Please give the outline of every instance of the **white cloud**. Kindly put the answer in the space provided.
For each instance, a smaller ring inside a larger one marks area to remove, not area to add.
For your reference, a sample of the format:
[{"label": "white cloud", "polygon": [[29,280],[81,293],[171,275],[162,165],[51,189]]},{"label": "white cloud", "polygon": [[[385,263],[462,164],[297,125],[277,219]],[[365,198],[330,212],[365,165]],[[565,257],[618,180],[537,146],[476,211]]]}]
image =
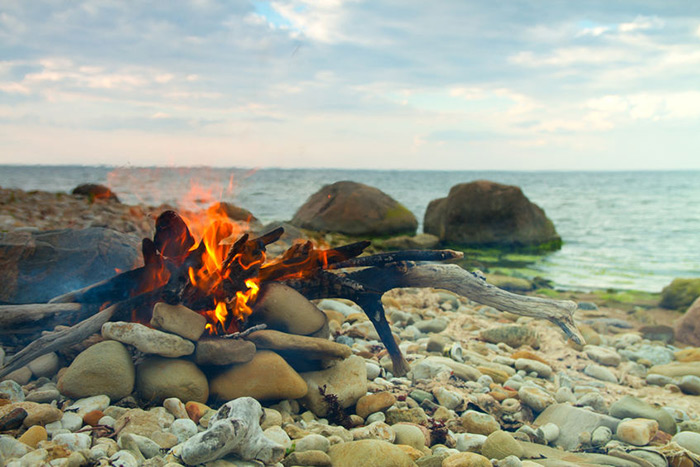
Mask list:
[{"label": "white cloud", "polygon": [[657,17],[653,17],[637,16],[633,21],[629,22],[620,23],[618,26],[618,30],[623,33],[632,32],[636,31],[660,28],[664,26],[664,22]]}]

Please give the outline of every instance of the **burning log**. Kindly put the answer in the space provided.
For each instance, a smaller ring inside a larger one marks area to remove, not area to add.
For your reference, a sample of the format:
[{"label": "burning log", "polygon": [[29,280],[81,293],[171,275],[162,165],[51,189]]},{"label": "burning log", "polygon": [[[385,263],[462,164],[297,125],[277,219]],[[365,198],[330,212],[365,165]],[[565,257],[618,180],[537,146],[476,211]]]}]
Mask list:
[{"label": "burning log", "polygon": [[[166,211],[157,218],[154,240],[144,239],[142,246],[144,266],[118,275],[108,280],[54,299],[51,304],[39,305],[47,314],[51,309],[59,319],[71,313],[80,313],[100,307],[101,311],[67,329],[47,333],[10,358],[0,372],[0,378],[44,354],[78,342],[99,331],[106,321],[124,319],[148,323],[154,305],[161,301],[173,304],[182,304],[207,317],[209,334],[232,334],[244,330],[261,286],[266,283],[281,282],[295,289],[308,299],[345,298],[356,302],[369,317],[391,357],[396,375],[404,375],[409,368],[392,335],[381,300],[382,295],[391,289],[405,287],[433,287],[447,289],[481,303],[516,314],[549,320],[558,325],[568,337],[579,343],[584,342],[573,321],[575,303],[514,295],[487,284],[482,278],[454,265],[418,264],[424,262],[444,261],[461,257],[461,253],[449,250],[437,251],[403,251],[359,257],[370,243],[366,241],[320,251],[310,242],[295,244],[277,259],[266,263],[265,247],[281,238],[284,229],[279,228],[254,239],[243,233],[233,244],[228,240],[234,236],[232,224],[216,220],[207,226],[198,245],[185,222],[176,212]],[[9,324],[20,311],[5,312]]]}]

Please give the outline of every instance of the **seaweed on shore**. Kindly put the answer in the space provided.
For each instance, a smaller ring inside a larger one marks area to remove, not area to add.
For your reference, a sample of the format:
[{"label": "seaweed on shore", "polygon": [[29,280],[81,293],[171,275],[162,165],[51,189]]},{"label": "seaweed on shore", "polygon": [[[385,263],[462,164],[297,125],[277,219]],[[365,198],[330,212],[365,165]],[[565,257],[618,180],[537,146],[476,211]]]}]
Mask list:
[{"label": "seaweed on shore", "polygon": [[347,429],[352,428],[352,422],[350,418],[339,403],[338,396],[332,393],[326,393],[326,384],[318,388],[320,393],[328,407],[327,419],[330,423],[340,425]]}]

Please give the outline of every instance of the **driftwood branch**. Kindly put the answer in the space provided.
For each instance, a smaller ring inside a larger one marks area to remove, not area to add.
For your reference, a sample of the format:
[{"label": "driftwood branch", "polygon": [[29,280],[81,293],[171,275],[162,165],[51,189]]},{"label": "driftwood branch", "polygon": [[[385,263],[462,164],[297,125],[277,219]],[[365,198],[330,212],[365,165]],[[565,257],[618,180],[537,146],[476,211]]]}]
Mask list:
[{"label": "driftwood branch", "polygon": [[62,324],[69,321],[73,317],[77,315],[81,315],[85,307],[78,303],[57,303],[55,304],[33,304],[11,305],[0,305],[0,334],[7,334],[21,332],[31,332],[40,328],[46,329],[47,322],[59,321]]}]

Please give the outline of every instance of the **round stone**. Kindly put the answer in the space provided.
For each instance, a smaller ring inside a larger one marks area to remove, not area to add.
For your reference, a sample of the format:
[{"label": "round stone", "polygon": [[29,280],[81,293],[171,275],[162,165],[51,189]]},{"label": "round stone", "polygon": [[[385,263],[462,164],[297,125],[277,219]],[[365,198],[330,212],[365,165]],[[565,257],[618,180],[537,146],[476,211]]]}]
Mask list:
[{"label": "round stone", "polygon": [[168,398],[177,398],[182,401],[188,401],[206,402],[209,395],[209,390],[206,377],[194,363],[188,360],[175,359],[153,356],[145,359],[139,366],[137,370],[136,386],[139,396],[147,400],[159,403]]}]

